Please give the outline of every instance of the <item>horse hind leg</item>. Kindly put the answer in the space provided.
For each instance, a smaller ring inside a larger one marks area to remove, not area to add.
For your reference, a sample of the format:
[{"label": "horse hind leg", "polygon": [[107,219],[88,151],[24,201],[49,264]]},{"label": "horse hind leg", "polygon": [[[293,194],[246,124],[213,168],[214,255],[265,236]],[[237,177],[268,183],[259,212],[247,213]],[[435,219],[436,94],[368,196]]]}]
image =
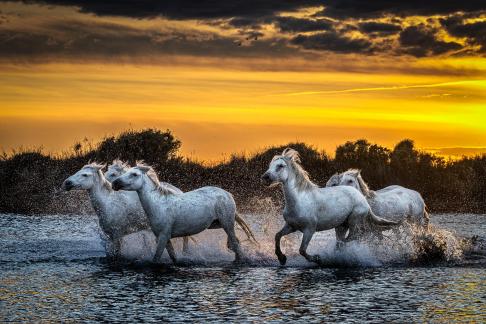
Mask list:
[{"label": "horse hind leg", "polygon": [[183,236],[183,246],[182,250],[183,254],[189,254],[189,239],[186,235],[184,238]]},{"label": "horse hind leg", "polygon": [[229,229],[224,229],[228,237],[227,241],[227,245],[229,249],[233,251],[235,254],[235,262],[240,262],[243,260],[243,256],[238,238],[237,237],[234,228],[227,228]]},{"label": "horse hind leg", "polygon": [[224,231],[226,232],[227,236],[227,247],[235,253],[235,262],[241,262],[243,258],[243,256],[238,238],[237,238],[235,230],[235,220],[234,215],[232,218],[228,217],[229,218],[225,219],[220,218],[219,222]]}]

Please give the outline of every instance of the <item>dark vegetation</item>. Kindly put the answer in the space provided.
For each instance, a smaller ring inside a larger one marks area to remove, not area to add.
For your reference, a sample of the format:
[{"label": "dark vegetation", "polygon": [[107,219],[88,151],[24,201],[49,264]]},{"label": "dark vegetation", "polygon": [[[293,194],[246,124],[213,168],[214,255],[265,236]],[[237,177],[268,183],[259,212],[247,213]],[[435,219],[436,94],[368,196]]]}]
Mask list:
[{"label": "dark vegetation", "polygon": [[303,143],[291,143],[287,145],[269,148],[250,157],[235,155],[220,164],[209,166],[183,158],[177,154],[181,144],[170,131],[148,129],[140,131],[127,131],[117,136],[108,137],[95,146],[84,143],[75,144],[72,152],[57,156],[44,155],[40,150],[16,152],[9,155],[5,154],[0,158],[0,212],[17,213],[79,213],[88,205],[86,193],[61,193],[59,188],[63,180],[78,170],[89,161],[110,162],[117,157],[132,164],[140,158],[155,168],[161,180],[169,182],[186,191],[207,185],[219,186],[233,193],[241,210],[252,206],[256,198],[269,197],[278,203],[282,199],[280,190],[265,188],[260,181],[260,176],[266,169],[273,156],[289,146],[299,151],[305,168],[317,184],[323,186],[332,174],[351,168],[361,169],[363,176],[373,190],[393,184],[399,184],[416,190],[422,193],[430,210],[434,212],[469,212],[486,213],[486,155],[452,161],[415,149],[413,141],[404,139],[392,150],[361,140],[346,143],[338,147],[333,160],[327,154]]}]

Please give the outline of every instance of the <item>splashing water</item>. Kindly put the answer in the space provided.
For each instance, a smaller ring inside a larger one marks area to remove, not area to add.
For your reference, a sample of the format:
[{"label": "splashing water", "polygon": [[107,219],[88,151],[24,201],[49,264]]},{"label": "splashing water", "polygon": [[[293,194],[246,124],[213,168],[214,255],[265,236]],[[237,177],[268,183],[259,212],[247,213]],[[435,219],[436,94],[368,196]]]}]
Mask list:
[{"label": "splashing water", "polygon": [[[401,226],[399,230],[385,232],[382,240],[370,238],[362,241],[348,242],[340,249],[335,248],[336,242],[334,231],[323,231],[315,234],[308,248],[308,253],[321,256],[322,266],[337,267],[374,267],[393,264],[429,264],[441,262],[458,262],[462,259],[464,250],[469,246],[450,231],[432,225],[427,231],[412,225],[407,224]],[[275,234],[284,224],[280,208],[272,203],[271,199],[259,199],[251,202],[253,212],[242,215],[259,241],[259,247],[249,241],[241,229],[237,229],[237,234],[241,241],[243,250],[249,258],[249,266],[279,266],[274,253],[275,244],[274,239]],[[182,239],[173,239],[179,263],[183,265],[212,264],[231,262],[235,256],[226,248],[226,236],[223,230],[208,230],[194,236],[196,243],[190,241],[190,251],[187,255],[182,253]],[[127,259],[139,261],[150,261],[155,253],[155,236],[147,230],[124,237],[122,245],[122,256]],[[316,265],[305,260],[298,252],[301,239],[301,234],[297,232],[282,238],[282,250],[288,257],[287,267],[312,267]],[[164,263],[171,263],[168,254],[164,252]]]}]

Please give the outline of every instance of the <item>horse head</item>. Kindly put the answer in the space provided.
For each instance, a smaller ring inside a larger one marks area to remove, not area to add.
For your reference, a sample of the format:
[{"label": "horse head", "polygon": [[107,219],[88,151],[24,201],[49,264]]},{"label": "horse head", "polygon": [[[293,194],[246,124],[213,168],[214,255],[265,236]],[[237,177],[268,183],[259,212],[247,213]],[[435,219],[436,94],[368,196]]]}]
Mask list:
[{"label": "horse head", "polygon": [[268,185],[279,183],[287,183],[290,178],[292,178],[297,190],[308,190],[317,186],[310,180],[306,171],[301,167],[299,154],[295,149],[287,148],[279,155],[274,156],[267,171],[261,177],[264,182]]},{"label": "horse head", "polygon": [[[364,180],[361,175],[361,171],[356,169],[350,169],[339,175],[339,181],[337,185],[351,186],[361,192],[365,197],[370,198],[376,197],[374,191],[370,190],[368,186]],[[327,182],[329,183],[332,178]]]},{"label": "horse head", "polygon": [[92,188],[96,183],[99,183],[100,178],[103,178],[101,171],[106,165],[95,163],[90,164],[86,165],[77,172],[65,180],[62,185],[62,188],[67,191],[74,189],[79,190],[88,190]]},{"label": "horse head", "polygon": [[283,183],[287,181],[289,177],[290,168],[290,164],[289,162],[293,159],[300,161],[299,157],[298,152],[292,149],[288,148],[283,151],[281,155],[275,155],[270,163],[269,167],[266,172],[262,175],[261,179],[268,185],[279,183]]},{"label": "horse head", "polygon": [[117,178],[126,172],[129,168],[128,164],[118,159],[114,160],[111,165],[110,165],[104,175],[106,179],[110,182],[112,182]]}]

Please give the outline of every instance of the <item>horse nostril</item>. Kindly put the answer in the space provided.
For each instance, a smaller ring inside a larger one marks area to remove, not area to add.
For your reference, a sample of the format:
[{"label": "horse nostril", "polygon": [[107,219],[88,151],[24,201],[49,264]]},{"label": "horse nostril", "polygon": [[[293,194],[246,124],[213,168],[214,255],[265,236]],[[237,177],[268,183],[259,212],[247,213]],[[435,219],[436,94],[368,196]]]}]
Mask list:
[{"label": "horse nostril", "polygon": [[261,180],[268,182],[270,179],[269,175],[265,173],[266,174],[264,174],[261,176]]}]

